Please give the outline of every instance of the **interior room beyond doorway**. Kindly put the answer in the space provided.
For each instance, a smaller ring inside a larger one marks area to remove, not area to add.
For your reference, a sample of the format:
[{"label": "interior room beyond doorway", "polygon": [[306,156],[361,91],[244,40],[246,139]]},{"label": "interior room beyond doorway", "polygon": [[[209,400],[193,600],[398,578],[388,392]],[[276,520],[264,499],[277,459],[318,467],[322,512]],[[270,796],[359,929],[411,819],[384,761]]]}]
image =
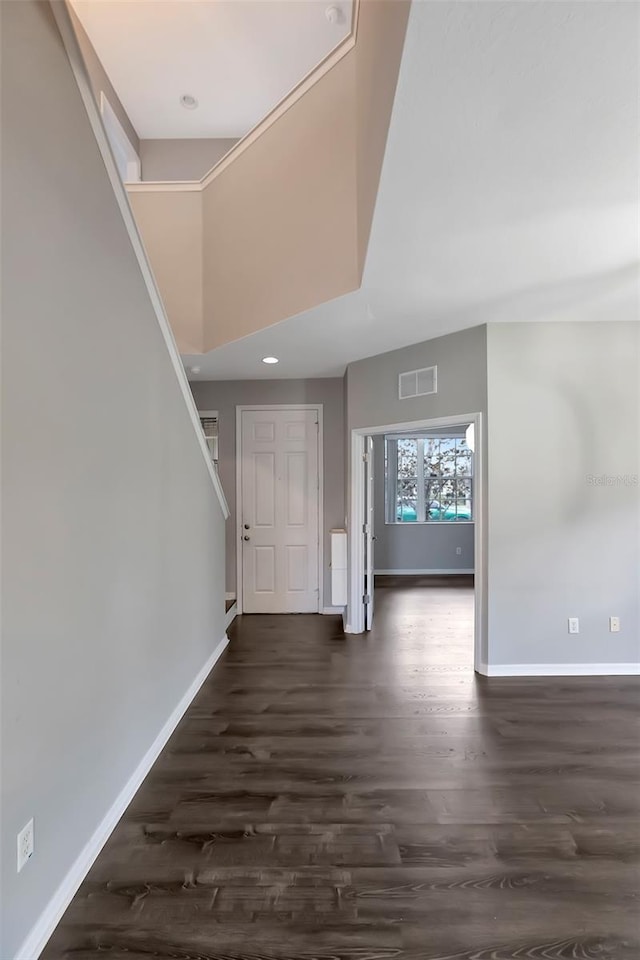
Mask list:
[{"label": "interior room beyond doorway", "polygon": [[[352,431],[351,541],[356,544],[364,534],[364,551],[352,550],[350,598],[347,632],[359,632],[394,617],[414,619],[426,641],[435,643],[443,655],[469,669],[480,663],[482,584],[481,535],[478,530],[482,518],[481,415],[473,415],[392,425]],[[370,459],[372,463],[372,508],[368,480]],[[361,592],[363,611],[361,616],[358,601]],[[437,622],[439,626],[435,633],[430,628]]]}]

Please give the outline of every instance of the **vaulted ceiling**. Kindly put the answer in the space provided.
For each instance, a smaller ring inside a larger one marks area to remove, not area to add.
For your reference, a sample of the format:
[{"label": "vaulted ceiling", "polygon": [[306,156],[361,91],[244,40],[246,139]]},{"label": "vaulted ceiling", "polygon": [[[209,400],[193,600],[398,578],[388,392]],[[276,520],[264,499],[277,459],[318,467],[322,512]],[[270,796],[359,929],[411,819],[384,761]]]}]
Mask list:
[{"label": "vaulted ceiling", "polygon": [[[640,5],[615,0],[599,3],[572,2],[423,2],[413,1],[363,280],[361,289],[207,354],[184,360],[201,368],[193,379],[340,375],[353,360],[487,321],[638,319],[639,23]],[[278,366],[266,368],[259,359],[267,354],[280,357]]]}]

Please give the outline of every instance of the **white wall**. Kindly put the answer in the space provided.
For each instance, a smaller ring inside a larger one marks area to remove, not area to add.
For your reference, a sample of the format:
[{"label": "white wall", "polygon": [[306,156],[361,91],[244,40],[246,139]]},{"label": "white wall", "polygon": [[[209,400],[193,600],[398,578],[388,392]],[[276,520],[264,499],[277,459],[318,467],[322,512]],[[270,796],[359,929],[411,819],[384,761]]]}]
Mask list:
[{"label": "white wall", "polygon": [[324,445],[323,453],[324,467],[324,606],[330,606],[330,529],[344,526],[345,519],[344,430],[344,386],[342,378],[319,379],[305,380],[202,381],[190,383],[199,410],[216,410],[219,414],[219,464],[220,474],[231,513],[227,526],[226,555],[226,582],[228,592],[236,593],[236,406],[250,404],[323,404]]},{"label": "white wall", "polygon": [[[2,924],[0,957],[11,959],[47,905],[64,877],[224,633],[224,522],[204,457],[48,4],[24,1],[1,4],[3,77],[2,102],[3,289],[2,418],[2,811]],[[36,854],[18,876],[15,863],[16,835],[31,816],[35,818]]]},{"label": "white wall", "polygon": [[[591,323],[549,323],[497,324],[488,327],[489,660],[490,664],[629,663],[640,660],[640,489],[639,485],[640,385],[639,324],[611,322]],[[620,616],[622,629],[618,635],[608,632],[608,617]],[[568,617],[580,617],[580,635],[567,634]],[[597,485],[590,477],[622,477],[608,485]]]}]

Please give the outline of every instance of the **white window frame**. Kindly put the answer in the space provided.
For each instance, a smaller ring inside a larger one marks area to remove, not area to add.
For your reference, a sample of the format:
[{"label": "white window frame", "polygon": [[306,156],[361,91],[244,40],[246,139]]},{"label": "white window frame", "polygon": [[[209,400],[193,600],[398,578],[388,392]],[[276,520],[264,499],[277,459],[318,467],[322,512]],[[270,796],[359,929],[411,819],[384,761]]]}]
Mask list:
[{"label": "white window frame", "polygon": [[454,479],[469,479],[471,484],[471,519],[451,521],[431,520],[427,517],[425,490],[427,480],[424,469],[424,442],[429,439],[457,439],[464,440],[464,437],[452,437],[441,435],[432,437],[395,434],[385,438],[385,524],[403,526],[403,521],[397,519],[398,466],[398,457],[397,446],[399,440],[416,440],[417,446],[417,471],[416,518],[410,525],[432,523],[473,523],[475,519],[475,487],[474,483],[475,465],[475,458],[472,453],[470,476],[460,477],[456,475]]}]

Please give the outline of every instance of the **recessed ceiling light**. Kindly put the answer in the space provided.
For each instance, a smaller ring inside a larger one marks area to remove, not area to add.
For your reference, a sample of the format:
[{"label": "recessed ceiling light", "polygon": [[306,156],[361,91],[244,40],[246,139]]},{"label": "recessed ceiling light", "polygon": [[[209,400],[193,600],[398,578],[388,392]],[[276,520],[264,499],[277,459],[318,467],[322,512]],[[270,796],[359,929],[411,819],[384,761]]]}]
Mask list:
[{"label": "recessed ceiling light", "polygon": [[198,102],[197,98],[192,95],[188,94],[183,94],[180,98],[180,102],[182,106],[186,109],[192,110],[198,108]]},{"label": "recessed ceiling light", "polygon": [[267,356],[267,357],[262,358],[262,362],[266,364],[277,364],[279,361],[279,359],[275,357],[271,356]]},{"label": "recessed ceiling light", "polygon": [[191,373],[196,375],[200,373],[202,367],[198,366],[193,366],[189,368]]},{"label": "recessed ceiling light", "polygon": [[326,20],[333,25],[341,24],[344,19],[344,15],[342,9],[334,4],[327,7],[325,11]]}]

